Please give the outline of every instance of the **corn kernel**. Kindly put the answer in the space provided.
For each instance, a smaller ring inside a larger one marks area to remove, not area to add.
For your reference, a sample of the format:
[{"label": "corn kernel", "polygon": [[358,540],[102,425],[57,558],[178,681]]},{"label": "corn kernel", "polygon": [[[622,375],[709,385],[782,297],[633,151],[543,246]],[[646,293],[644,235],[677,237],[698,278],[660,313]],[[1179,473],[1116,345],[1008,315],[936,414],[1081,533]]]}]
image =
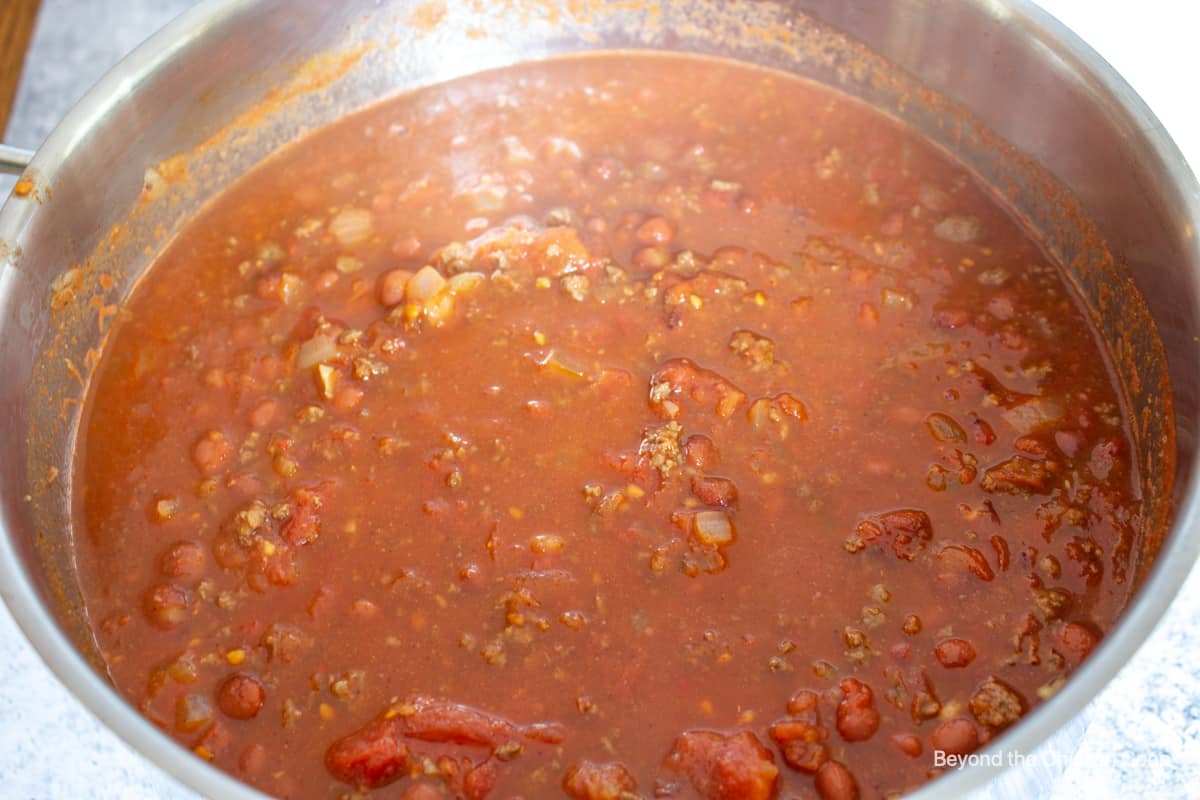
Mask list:
[{"label": "corn kernel", "polygon": [[227,652],[225,657],[228,663],[235,666],[240,665],[245,662],[246,655],[245,651],[241,649],[235,649]]}]

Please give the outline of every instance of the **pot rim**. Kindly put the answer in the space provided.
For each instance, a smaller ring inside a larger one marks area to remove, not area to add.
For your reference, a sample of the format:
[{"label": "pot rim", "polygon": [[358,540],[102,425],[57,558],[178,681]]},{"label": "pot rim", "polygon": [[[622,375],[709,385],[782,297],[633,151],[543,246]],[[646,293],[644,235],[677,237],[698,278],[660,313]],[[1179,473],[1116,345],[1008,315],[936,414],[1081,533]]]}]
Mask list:
[{"label": "pot rim", "polygon": [[[30,576],[20,567],[5,507],[21,500],[10,496],[0,506],[0,595],[29,642],[63,685],[104,725],[145,758],[193,790],[212,797],[264,798],[268,796],[195,756],[142,716],[91,666],[60,627],[53,611],[43,604]],[[1200,450],[1183,473],[1189,476],[1169,531],[1144,582],[1111,631],[1054,696],[1031,711],[1018,724],[978,752],[983,755],[1011,752],[1029,754],[1076,716],[1130,660],[1161,620],[1190,574],[1200,552],[1200,490]],[[1101,103],[1111,106],[1140,138],[1146,164],[1178,191],[1178,201],[1188,220],[1200,221],[1200,186],[1183,155],[1156,116],[1114,68],[1069,28],[1030,0],[972,0],[994,18],[1004,18],[1076,68]],[[202,0],[147,39],[105,74],[68,113],[37,151],[29,169],[51,186],[63,161],[87,139],[88,132],[130,89],[161,68],[205,32],[254,5],[257,0]],[[978,764],[963,767],[923,785],[909,796],[922,799],[960,797],[1006,769],[1008,760],[1000,758],[1001,766]],[[7,202],[0,210],[0,242],[16,242],[36,209],[36,204]],[[5,272],[15,269],[14,259],[0,250],[0,285]],[[1188,237],[1193,262],[1200,265],[1200,244],[1194,234]]]}]

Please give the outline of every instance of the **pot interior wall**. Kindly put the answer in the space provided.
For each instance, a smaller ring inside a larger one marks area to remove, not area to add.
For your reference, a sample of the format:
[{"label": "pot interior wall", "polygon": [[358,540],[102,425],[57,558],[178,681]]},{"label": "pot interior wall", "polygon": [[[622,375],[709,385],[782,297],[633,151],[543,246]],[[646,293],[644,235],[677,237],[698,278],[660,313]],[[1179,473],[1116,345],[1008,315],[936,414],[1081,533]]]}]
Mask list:
[{"label": "pot interior wall", "polygon": [[17,267],[6,271],[0,359],[10,368],[2,397],[6,487],[5,520],[39,586],[80,648],[101,668],[73,576],[70,455],[89,373],[95,367],[105,328],[157,250],[213,194],[276,148],[355,109],[410,88],[525,59],[593,48],[651,48],[699,52],[757,62],[829,83],[895,116],[939,143],[989,182],[1043,236],[1047,247],[1065,264],[1111,347],[1136,427],[1144,504],[1144,546],[1137,579],[1144,577],[1170,518],[1175,464],[1179,491],[1190,483],[1197,399],[1195,280],[1190,227],[1172,215],[1182,204],[1162,165],[1140,157],[1137,124],[1120,111],[1096,106],[1097,87],[1079,65],[1056,57],[1020,17],[1004,15],[994,3],[942,4],[936,15],[921,0],[902,0],[882,9],[830,0],[799,2],[695,0],[641,4],[526,2],[342,3],[300,3],[278,0],[249,4],[219,19],[216,30],[192,30],[129,94],[81,109],[94,120],[86,138],[52,138],[40,163],[63,158],[53,173],[44,173],[39,200],[12,200],[4,216],[20,233],[0,253]]}]

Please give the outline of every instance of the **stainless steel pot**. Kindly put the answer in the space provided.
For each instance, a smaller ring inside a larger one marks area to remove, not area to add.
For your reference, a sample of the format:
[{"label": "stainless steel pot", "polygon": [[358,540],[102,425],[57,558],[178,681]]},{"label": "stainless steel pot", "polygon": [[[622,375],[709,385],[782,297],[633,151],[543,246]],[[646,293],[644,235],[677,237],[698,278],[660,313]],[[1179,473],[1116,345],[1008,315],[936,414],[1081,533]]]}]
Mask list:
[{"label": "stainless steel pot", "polygon": [[[712,53],[774,66],[835,85],[920,129],[996,186],[1064,261],[1110,342],[1138,432],[1147,531],[1168,531],[1165,537],[1150,535],[1138,569],[1139,590],[1119,624],[1059,693],[990,747],[1027,753],[1079,711],[1132,655],[1171,602],[1199,552],[1196,430],[1200,415],[1200,187],[1158,121],[1116,73],[1073,34],[1024,0],[894,0],[676,0],[505,0],[394,0],[208,0],[165,28],[109,73],[62,122],[25,171],[24,195],[11,197],[0,213],[0,524],[0,591],[20,626],[59,678],[111,728],[172,775],[211,797],[260,796],[177,746],[122,700],[108,683],[84,620],[72,570],[69,459],[84,386],[109,318],[163,242],[220,188],[276,148],[312,128],[401,90],[524,59],[592,48],[654,48]],[[959,797],[1001,768],[979,766],[954,772],[920,789],[919,796]],[[20,165],[21,153],[0,152]],[[1174,423],[1165,388],[1174,396]]]}]

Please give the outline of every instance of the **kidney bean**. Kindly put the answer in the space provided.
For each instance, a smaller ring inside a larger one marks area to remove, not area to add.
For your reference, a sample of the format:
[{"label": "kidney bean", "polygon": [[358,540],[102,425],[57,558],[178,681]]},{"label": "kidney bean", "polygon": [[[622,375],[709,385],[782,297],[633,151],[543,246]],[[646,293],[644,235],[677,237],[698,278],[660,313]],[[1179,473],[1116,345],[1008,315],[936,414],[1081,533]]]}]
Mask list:
[{"label": "kidney bean", "polygon": [[246,673],[236,673],[225,680],[217,690],[217,705],[225,715],[238,720],[247,720],[256,716],[264,704],[265,692],[263,685],[256,677]]},{"label": "kidney bean", "polygon": [[995,576],[993,571],[985,556],[976,548],[966,545],[949,544],[942,547],[937,556],[937,563],[941,569],[951,574],[971,574],[978,579],[985,582],[991,582]]},{"label": "kidney bean", "polygon": [[187,591],[171,582],[153,586],[144,597],[143,610],[148,620],[159,629],[167,630],[176,627],[187,619],[191,613],[191,602]]},{"label": "kidney bean", "polygon": [[1099,641],[1099,637],[1088,624],[1077,622],[1068,622],[1059,629],[1057,636],[1059,644],[1069,658],[1077,662],[1082,661],[1095,647]]},{"label": "kidney bean", "polygon": [[335,389],[331,404],[338,411],[344,413],[352,411],[359,406],[365,397],[365,393],[363,389],[356,385],[350,384],[342,384]]},{"label": "kidney bean", "polygon": [[244,748],[238,758],[238,768],[241,773],[245,775],[254,775],[260,773],[266,764],[267,758],[266,750],[261,744],[255,743],[251,743]]},{"label": "kidney bean", "polygon": [[720,461],[720,454],[714,442],[709,437],[702,434],[693,434],[684,441],[684,456],[689,465],[703,471],[709,470],[717,466]]},{"label": "kidney bean", "polygon": [[226,438],[224,434],[218,431],[211,431],[199,439],[193,446],[192,453],[192,460],[196,467],[205,473],[215,472],[225,464],[233,454],[233,446]]},{"label": "kidney bean", "polygon": [[976,418],[971,421],[972,431],[972,437],[975,442],[986,446],[992,444],[997,438],[990,424],[980,418]]},{"label": "kidney bean", "polygon": [[787,705],[787,712],[793,716],[807,719],[810,714],[814,717],[811,721],[815,721],[819,706],[819,697],[816,692],[809,690],[798,690],[790,699]]},{"label": "kidney bean", "polygon": [[196,579],[204,573],[207,562],[207,558],[203,549],[193,541],[180,541],[170,546],[162,555],[159,560],[159,572],[168,578]]},{"label": "kidney bean", "polygon": [[899,509],[869,515],[859,523],[848,542],[848,549],[865,547],[872,544],[881,545],[890,541],[892,551],[896,557],[908,561],[914,560],[932,538],[933,532],[931,520],[926,512],[915,509]]},{"label": "kidney bean", "polygon": [[964,309],[953,308],[949,309],[940,309],[936,310],[931,314],[930,321],[935,327],[947,329],[955,329],[967,325],[970,321],[970,314]]},{"label": "kidney bean", "polygon": [[935,646],[935,655],[939,663],[946,668],[963,668],[969,665],[976,658],[976,652],[971,642],[958,638],[946,638],[938,642]]},{"label": "kidney bean", "polygon": [[923,746],[920,739],[916,736],[911,734],[895,734],[889,740],[895,748],[906,755],[913,758],[919,757],[923,751]]},{"label": "kidney bean", "polygon": [[965,755],[975,750],[979,744],[979,739],[976,727],[971,721],[965,718],[959,717],[941,723],[932,733],[930,737],[930,743],[932,748],[948,754],[959,755]]},{"label": "kidney bean", "polygon": [[815,773],[828,759],[828,749],[823,742],[827,735],[825,729],[816,723],[815,713],[809,713],[807,719],[786,720],[777,722],[770,727],[769,734],[779,747],[785,763],[795,770],[809,774]]},{"label": "kidney bean", "polygon": [[633,258],[634,265],[645,270],[656,270],[665,266],[670,260],[670,254],[665,246],[655,245],[638,248]]},{"label": "kidney bean", "polygon": [[674,237],[675,233],[674,225],[662,216],[655,216],[642,223],[635,232],[635,237],[638,242],[645,245],[662,245],[669,244]]},{"label": "kidney bean", "polygon": [[244,566],[249,562],[250,556],[246,548],[241,545],[232,530],[223,530],[214,537],[211,548],[217,564],[226,569],[234,569]]},{"label": "kidney bean", "polygon": [[845,765],[837,761],[826,761],[815,774],[814,785],[821,800],[858,800],[860,795],[854,776]]},{"label": "kidney bean", "polygon": [[392,269],[380,276],[378,283],[378,294],[380,303],[387,307],[392,307],[404,302],[406,288],[410,279],[413,275],[412,271],[401,269]]},{"label": "kidney bean", "polygon": [[874,706],[873,693],[868,685],[854,678],[845,678],[838,684],[844,695],[837,708],[837,730],[844,740],[851,742],[864,741],[872,737],[878,729],[880,722],[880,717]]},{"label": "kidney bean", "polygon": [[407,260],[416,258],[420,253],[422,248],[422,244],[419,238],[413,234],[407,234],[396,239],[392,246],[392,253],[399,258]]},{"label": "kidney bean", "polygon": [[463,778],[463,796],[468,800],[484,800],[496,786],[499,778],[498,768],[494,759],[488,759],[470,769]]},{"label": "kidney bean", "polygon": [[268,399],[257,404],[250,414],[248,420],[251,426],[259,429],[267,427],[271,422],[275,415],[278,405],[276,401]]},{"label": "kidney bean", "polygon": [[710,506],[731,507],[736,504],[738,495],[736,485],[730,480],[726,478],[709,476],[694,476],[691,480],[691,490],[694,496],[702,502]]},{"label": "kidney bean", "polygon": [[636,789],[636,782],[624,765],[615,762],[599,763],[588,761],[582,761],[566,772],[562,784],[565,793],[576,800],[619,800],[624,797],[633,795]]}]

